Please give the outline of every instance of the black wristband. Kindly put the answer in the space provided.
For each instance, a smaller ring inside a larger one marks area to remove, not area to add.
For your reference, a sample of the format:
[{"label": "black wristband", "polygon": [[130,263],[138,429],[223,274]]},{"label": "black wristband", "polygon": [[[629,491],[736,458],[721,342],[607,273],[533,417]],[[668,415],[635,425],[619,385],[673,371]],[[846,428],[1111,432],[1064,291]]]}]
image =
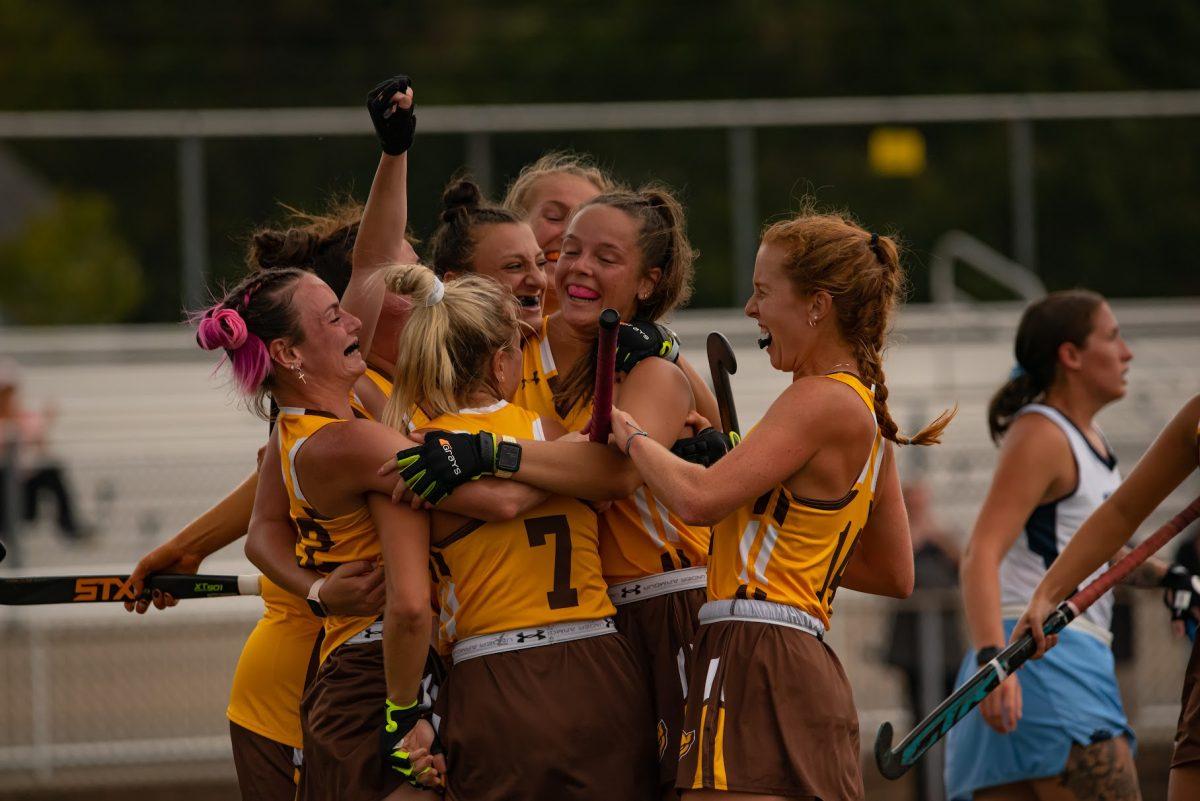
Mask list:
[{"label": "black wristband", "polygon": [[977,666],[982,666],[993,660],[1001,653],[1002,649],[996,646],[987,646],[976,651],[976,662]]}]

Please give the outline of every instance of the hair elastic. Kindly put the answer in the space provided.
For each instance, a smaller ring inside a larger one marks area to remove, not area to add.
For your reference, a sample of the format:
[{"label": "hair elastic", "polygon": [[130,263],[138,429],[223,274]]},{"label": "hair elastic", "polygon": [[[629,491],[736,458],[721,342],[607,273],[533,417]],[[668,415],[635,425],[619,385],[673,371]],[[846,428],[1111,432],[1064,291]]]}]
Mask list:
[{"label": "hair elastic", "polygon": [[1012,368],[1009,375],[1009,380],[1014,381],[1027,375],[1028,374],[1024,367],[1017,363]]},{"label": "hair elastic", "polygon": [[445,284],[439,278],[435,277],[433,288],[427,297],[424,303],[425,307],[431,307],[441,302],[443,299],[445,291]]},{"label": "hair elastic", "polygon": [[262,287],[263,279],[259,279],[251,282],[247,287],[242,298],[242,309],[248,310],[252,294]]}]

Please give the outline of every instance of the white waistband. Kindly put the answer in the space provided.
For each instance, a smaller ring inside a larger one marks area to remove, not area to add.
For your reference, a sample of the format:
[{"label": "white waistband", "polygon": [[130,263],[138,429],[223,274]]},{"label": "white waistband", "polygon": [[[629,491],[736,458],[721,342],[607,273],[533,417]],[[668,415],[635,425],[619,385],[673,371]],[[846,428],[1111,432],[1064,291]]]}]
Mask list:
[{"label": "white waistband", "polygon": [[819,619],[804,611],[792,606],[767,601],[752,599],[707,601],[700,609],[698,618],[701,625],[717,622],[734,620],[765,623],[787,627],[803,631],[819,639],[823,639],[826,628]]},{"label": "white waistband", "polygon": [[617,606],[685,590],[707,587],[707,568],[702,566],[673,570],[613,585],[608,588],[609,599]]},{"label": "white waistband", "polygon": [[344,642],[344,644],[360,644],[374,642],[382,640],[383,636],[383,624],[382,620],[376,620],[367,627]]},{"label": "white waistband", "polygon": [[452,655],[455,663],[486,655],[567,642],[590,637],[616,633],[615,625],[611,618],[560,623],[540,627],[508,631],[465,638],[454,645]]},{"label": "white waistband", "polygon": [[[1104,628],[1100,625],[1085,617],[1076,617],[1069,623],[1069,628],[1091,636],[1106,645],[1111,646],[1113,638],[1112,632]],[[1002,606],[1001,615],[1004,620],[1019,619],[1025,611],[1025,606]]]}]

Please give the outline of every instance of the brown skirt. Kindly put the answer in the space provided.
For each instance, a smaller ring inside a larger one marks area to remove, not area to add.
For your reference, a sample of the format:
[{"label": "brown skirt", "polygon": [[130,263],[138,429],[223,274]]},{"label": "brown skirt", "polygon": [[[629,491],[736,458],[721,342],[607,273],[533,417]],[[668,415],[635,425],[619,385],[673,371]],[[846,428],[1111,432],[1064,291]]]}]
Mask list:
[{"label": "brown skirt", "polygon": [[447,752],[447,798],[457,801],[545,801],[648,801],[657,795],[654,725],[646,677],[624,636],[609,634],[558,644],[487,655],[455,663],[435,705],[439,736]]},{"label": "brown skirt", "polygon": [[1175,745],[1171,767],[1192,766],[1200,762],[1200,637],[1193,644],[1183,683],[1180,714],[1175,737]]},{"label": "brown skirt", "polygon": [[402,776],[385,765],[381,752],[381,731],[384,721],[384,701],[386,694],[382,641],[358,644],[344,644],[332,652],[320,666],[301,702],[303,733],[304,768],[298,796],[299,801],[378,801],[402,783]]},{"label": "brown skirt", "polygon": [[666,790],[675,786],[688,678],[692,664],[692,647],[698,627],[697,614],[706,599],[706,589],[694,588],[617,606],[615,620],[617,628],[629,641],[638,657],[648,667],[656,723],[660,786]]},{"label": "brown skirt", "polygon": [[724,621],[701,626],[696,642],[681,749],[677,787],[684,789],[711,789],[842,801],[865,797],[860,769],[858,718],[848,680],[834,652],[815,636],[790,628],[760,622]]},{"label": "brown skirt", "polygon": [[242,798],[260,801],[294,801],[299,768],[296,764],[296,750],[292,746],[276,742],[230,721],[230,732],[235,768]]}]

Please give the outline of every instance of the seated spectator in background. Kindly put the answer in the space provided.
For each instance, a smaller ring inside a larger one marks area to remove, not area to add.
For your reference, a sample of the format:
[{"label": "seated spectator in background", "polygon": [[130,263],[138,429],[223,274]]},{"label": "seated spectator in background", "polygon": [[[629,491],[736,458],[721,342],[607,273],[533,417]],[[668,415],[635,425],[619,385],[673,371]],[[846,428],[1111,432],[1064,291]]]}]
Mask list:
[{"label": "seated spectator in background", "polygon": [[[47,448],[47,432],[55,417],[54,407],[47,404],[41,413],[22,409],[18,396],[19,374],[17,363],[10,359],[2,359],[0,363],[0,470],[17,469],[17,496],[11,503],[20,503],[21,517],[28,524],[37,518],[43,496],[49,495],[55,504],[60,534],[69,541],[79,541],[87,535],[87,529],[79,523],[61,465],[52,459]],[[0,526],[8,520],[6,492],[0,487]],[[17,450],[15,464],[7,464],[10,445],[15,440]],[[9,482],[2,481],[0,486],[7,487]]]}]

